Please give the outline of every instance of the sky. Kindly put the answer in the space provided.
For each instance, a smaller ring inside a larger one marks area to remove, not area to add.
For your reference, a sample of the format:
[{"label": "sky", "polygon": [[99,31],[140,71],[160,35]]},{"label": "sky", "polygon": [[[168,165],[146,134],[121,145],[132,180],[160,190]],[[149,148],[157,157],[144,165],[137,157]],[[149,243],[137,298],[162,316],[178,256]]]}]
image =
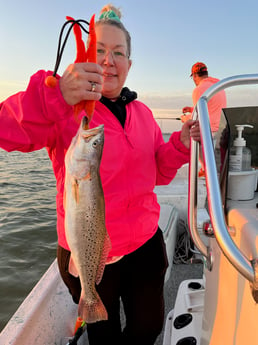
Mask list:
[{"label": "sky", "polygon": [[[132,37],[132,66],[125,85],[138,93],[138,98],[144,102],[153,109],[175,109],[179,111],[183,107],[192,105],[191,95],[194,85],[190,75],[191,66],[198,61],[204,62],[208,67],[209,75],[222,79],[230,76],[243,74],[258,73],[258,22],[257,18],[258,10],[258,0],[237,1],[233,0],[164,0],[160,1],[128,0],[113,0],[113,4],[121,9],[123,15],[122,20]],[[31,75],[40,69],[53,70],[55,64],[59,33],[67,15],[80,19],[89,20],[93,12],[98,17],[101,8],[110,1],[64,0],[0,0],[0,45],[1,49],[0,60],[0,101],[17,92],[25,89]],[[227,90],[228,106],[258,105],[257,86],[243,86]],[[74,61],[75,55],[74,36],[70,35],[58,72],[61,76],[67,66]]]}]

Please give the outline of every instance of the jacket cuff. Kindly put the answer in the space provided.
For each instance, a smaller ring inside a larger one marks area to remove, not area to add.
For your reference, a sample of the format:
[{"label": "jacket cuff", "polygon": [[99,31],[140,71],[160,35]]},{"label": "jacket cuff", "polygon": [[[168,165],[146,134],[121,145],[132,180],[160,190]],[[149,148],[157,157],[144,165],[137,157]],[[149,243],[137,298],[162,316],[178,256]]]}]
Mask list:
[{"label": "jacket cuff", "polygon": [[190,149],[189,149],[182,143],[180,139],[181,131],[177,131],[179,132],[173,132],[169,140],[179,152],[189,155]]},{"label": "jacket cuff", "polygon": [[62,120],[70,116],[73,110],[72,106],[67,104],[64,99],[61,92],[59,85],[59,80],[61,77],[56,74],[57,82],[56,86],[52,87],[47,86],[45,82],[46,77],[52,75],[53,73],[52,71],[48,71],[40,70],[33,76],[31,80],[34,84],[38,82],[40,86],[41,90],[41,98],[43,103],[43,107],[45,107],[47,117],[54,121]]}]

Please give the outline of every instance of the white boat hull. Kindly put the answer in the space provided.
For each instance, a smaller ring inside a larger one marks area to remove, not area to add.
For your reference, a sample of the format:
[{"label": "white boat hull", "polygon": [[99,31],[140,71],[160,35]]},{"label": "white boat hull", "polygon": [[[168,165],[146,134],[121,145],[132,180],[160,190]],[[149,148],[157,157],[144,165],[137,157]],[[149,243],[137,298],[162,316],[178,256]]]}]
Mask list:
[{"label": "white boat hull", "polygon": [[0,344],[7,345],[26,345],[30,344],[37,345],[61,345],[63,340],[73,334],[74,325],[77,317],[77,305],[73,303],[72,299],[67,290],[60,276],[57,265],[57,261],[55,260],[41,279],[21,305],[2,332],[0,336]]}]

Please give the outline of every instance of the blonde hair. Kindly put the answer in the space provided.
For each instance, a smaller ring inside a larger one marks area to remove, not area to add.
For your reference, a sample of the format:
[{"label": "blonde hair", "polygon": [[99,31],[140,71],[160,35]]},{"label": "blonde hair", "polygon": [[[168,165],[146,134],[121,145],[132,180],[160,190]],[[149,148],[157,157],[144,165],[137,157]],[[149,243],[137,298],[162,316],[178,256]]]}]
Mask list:
[{"label": "blonde hair", "polygon": [[[126,40],[128,57],[129,58],[131,54],[131,37],[129,33],[121,21],[122,14],[120,9],[115,7],[111,4],[107,4],[102,8],[100,12],[100,16],[99,20],[97,20],[95,25],[97,26],[103,24],[113,25],[115,26],[124,32]],[[106,13],[110,12],[114,15],[111,16],[103,16],[103,15],[106,11]]]},{"label": "blonde hair", "polygon": [[117,8],[111,4],[108,4],[106,5],[101,9],[100,14],[102,14],[104,12],[113,11],[117,16],[117,18],[118,16],[120,20],[122,16],[122,14],[119,8]]}]

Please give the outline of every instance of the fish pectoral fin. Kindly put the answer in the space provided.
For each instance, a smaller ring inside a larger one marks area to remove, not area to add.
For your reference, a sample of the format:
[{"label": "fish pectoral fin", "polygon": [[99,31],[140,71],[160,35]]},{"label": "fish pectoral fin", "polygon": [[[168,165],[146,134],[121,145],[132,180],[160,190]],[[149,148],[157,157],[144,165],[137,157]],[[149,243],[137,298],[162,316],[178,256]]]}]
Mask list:
[{"label": "fish pectoral fin", "polygon": [[[79,203],[79,179],[75,178],[73,178],[72,183],[72,194],[74,199],[77,204]],[[90,180],[91,178],[91,173],[89,172],[80,180]]]},{"label": "fish pectoral fin", "polygon": [[79,203],[79,186],[78,181],[77,179],[73,179],[72,184],[72,195],[77,204]]},{"label": "fish pectoral fin", "polygon": [[75,264],[73,259],[72,256],[72,254],[70,257],[68,269],[69,273],[75,277],[78,277],[79,276],[78,271]]}]

